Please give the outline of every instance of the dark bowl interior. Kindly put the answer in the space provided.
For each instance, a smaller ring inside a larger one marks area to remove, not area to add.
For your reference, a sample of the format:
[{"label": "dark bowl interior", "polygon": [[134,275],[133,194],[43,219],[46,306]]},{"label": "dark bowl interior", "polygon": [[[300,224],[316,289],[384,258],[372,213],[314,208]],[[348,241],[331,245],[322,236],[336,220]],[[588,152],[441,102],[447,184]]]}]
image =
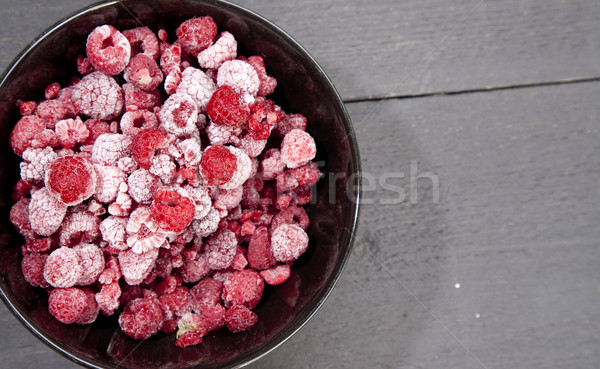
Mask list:
[{"label": "dark bowl interior", "polygon": [[[0,244],[0,287],[3,300],[19,320],[36,336],[55,350],[77,363],[91,367],[170,368],[237,366],[252,361],[272,350],[296,332],[319,308],[339,278],[351,250],[358,215],[359,159],[356,142],[349,118],[342,101],[324,72],[300,45],[276,26],[258,15],[232,4],[219,1],[165,0],[125,0],[118,2],[107,2],[92,6],[60,22],[29,45],[5,73],[0,83],[0,135],[1,149],[0,174],[2,218]],[[20,269],[22,237],[15,232],[7,217],[12,203],[10,196],[13,185],[19,177],[19,159],[7,145],[9,132],[19,118],[16,99],[41,101],[45,85],[58,81],[66,86],[70,77],[76,75],[75,56],[83,52],[87,34],[97,25],[108,24],[124,29],[145,25],[156,31],[160,28],[174,30],[183,20],[202,15],[212,15],[220,30],[230,30],[239,42],[241,55],[263,55],[269,73],[277,78],[279,84],[273,98],[288,113],[303,113],[308,118],[309,130],[318,144],[318,159],[325,176],[317,185],[313,202],[308,209],[312,222],[309,232],[312,241],[309,250],[293,267],[293,277],[284,285],[269,289],[256,311],[260,322],[247,332],[235,334],[223,331],[208,335],[202,344],[182,349],[174,346],[174,335],[161,334],[141,342],[129,338],[122,333],[115,318],[100,317],[94,324],[86,326],[65,325],[55,320],[47,311],[47,295],[44,290],[32,288],[23,278]]]}]

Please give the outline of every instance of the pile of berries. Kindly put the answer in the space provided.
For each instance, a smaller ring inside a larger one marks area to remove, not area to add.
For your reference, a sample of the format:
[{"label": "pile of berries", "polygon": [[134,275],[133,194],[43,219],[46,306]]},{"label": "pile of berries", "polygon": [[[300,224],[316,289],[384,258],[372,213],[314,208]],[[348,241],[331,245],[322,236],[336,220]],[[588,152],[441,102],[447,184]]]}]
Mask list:
[{"label": "pile of berries", "polygon": [[183,347],[200,343],[207,333],[226,327],[232,332],[248,331],[259,319],[254,311],[267,285],[280,285],[290,277],[292,263],[307,250],[309,218],[303,207],[311,201],[311,188],[322,176],[314,160],[317,145],[306,131],[306,118],[299,114],[287,114],[267,96],[273,93],[278,82],[267,74],[262,56],[237,56],[237,42],[231,33],[219,30],[211,17],[200,17],[185,21],[175,30],[171,44],[166,30],[142,27],[120,31],[108,24],[95,28],[87,38],[86,53],[77,58],[78,75],[66,87],[54,82],[46,88],[44,101],[18,101],[21,117],[10,134],[10,146],[21,158],[21,178],[14,187],[10,220],[25,239],[21,269],[29,284],[49,291],[48,311],[58,320],[67,324],[90,324],[100,314],[117,316],[122,332],[136,339],[145,339],[160,332],[176,333],[176,344]]}]

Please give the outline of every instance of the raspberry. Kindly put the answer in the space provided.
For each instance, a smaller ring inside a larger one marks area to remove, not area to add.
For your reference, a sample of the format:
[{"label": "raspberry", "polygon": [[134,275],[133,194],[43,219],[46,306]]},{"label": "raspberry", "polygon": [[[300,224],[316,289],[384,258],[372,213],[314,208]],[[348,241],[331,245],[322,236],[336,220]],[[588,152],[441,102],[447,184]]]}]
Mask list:
[{"label": "raspberry", "polygon": [[46,261],[48,255],[35,252],[25,254],[21,262],[21,269],[23,273],[25,280],[30,284],[35,287],[39,286],[45,288],[50,286],[46,281],[43,276],[43,272]]},{"label": "raspberry", "polygon": [[313,162],[310,162],[298,168],[291,169],[289,172],[289,175],[294,178],[297,182],[299,186],[305,186],[310,187],[317,183],[320,177],[321,177],[321,173],[318,168],[317,164]]},{"label": "raspberry", "polygon": [[229,85],[246,103],[250,103],[254,102],[254,98],[257,94],[259,88],[260,82],[258,75],[254,68],[246,62],[241,60],[230,60],[225,62],[218,68],[217,77],[217,85],[220,86]]},{"label": "raspberry", "polygon": [[215,331],[219,330],[225,326],[225,317],[226,309],[222,305],[218,304],[205,304],[200,307],[200,313],[204,318],[207,324],[207,328],[209,332]]},{"label": "raspberry", "polygon": [[94,68],[90,62],[88,58],[87,58],[82,55],[78,55],[76,59],[77,69],[77,70],[81,75],[85,75],[90,73],[94,71]]},{"label": "raspberry", "polygon": [[221,210],[227,210],[235,208],[239,204],[242,199],[243,195],[243,187],[240,186],[231,190],[219,190],[213,205],[216,209]]},{"label": "raspberry", "polygon": [[243,305],[250,309],[254,309],[260,300],[264,289],[264,282],[260,274],[254,270],[246,269],[244,270],[234,272],[224,283],[222,297],[226,307],[230,307],[234,305]]},{"label": "raspberry", "polygon": [[103,239],[108,242],[110,246],[118,250],[123,250],[127,249],[126,238],[126,233],[125,229],[128,219],[123,217],[109,216],[103,220],[99,225],[99,229],[101,233]]},{"label": "raspberry", "polygon": [[159,115],[161,126],[167,132],[176,135],[177,137],[188,136],[196,129],[196,125],[198,114],[198,109],[194,100],[186,94],[181,93],[177,93],[172,95],[166,100],[161,109]]},{"label": "raspberry", "polygon": [[88,59],[95,69],[100,71],[108,75],[116,75],[123,71],[129,62],[131,54],[131,47],[129,42],[125,36],[115,28],[109,25],[103,25],[96,28],[89,34],[86,45],[86,51]]},{"label": "raspberry", "polygon": [[[250,176],[252,169],[252,161],[244,151],[238,148],[234,147],[228,147],[229,151],[235,155],[237,160],[235,170],[231,176],[231,178],[225,183],[220,185],[220,188],[227,190],[233,190],[241,187],[246,181]],[[241,193],[240,198],[241,200]]]},{"label": "raspberry", "polygon": [[137,298],[129,303],[122,312],[119,317],[119,324],[122,330],[126,335],[139,340],[148,338],[157,333],[161,327],[164,317],[164,315],[160,307],[159,301],[155,298]]},{"label": "raspberry", "polygon": [[184,282],[189,283],[195,283],[201,280],[205,277],[210,273],[211,269],[204,258],[201,257],[195,260],[188,260],[184,261],[183,265],[179,268],[179,272]]},{"label": "raspberry", "polygon": [[310,220],[306,212],[302,207],[292,206],[288,206],[285,210],[278,213],[273,219],[271,223],[271,230],[274,230],[278,227],[283,224],[296,224],[300,226],[303,230],[307,230],[310,224]]},{"label": "raspberry", "polygon": [[258,90],[257,95],[262,96],[266,96],[274,92],[277,85],[276,79],[272,77],[267,75],[263,58],[260,56],[251,56],[247,58],[246,62],[252,66],[257,73],[260,83]]},{"label": "raspberry", "polygon": [[58,81],[47,86],[44,92],[44,95],[45,99],[54,99],[58,94],[61,88],[60,83],[59,85]]},{"label": "raspberry", "polygon": [[307,120],[303,115],[299,114],[287,114],[278,124],[276,130],[277,135],[282,138],[293,129],[298,129],[304,131],[306,130]]},{"label": "raspberry", "polygon": [[271,250],[269,233],[267,228],[263,226],[258,228],[253,235],[248,245],[248,250],[247,257],[250,268],[258,270],[262,270],[267,269],[276,264],[276,261]]},{"label": "raspberry", "polygon": [[314,139],[307,133],[298,129],[293,129],[284,136],[281,146],[281,158],[288,168],[296,168],[306,163],[314,158],[316,153],[316,145]]},{"label": "raspberry", "polygon": [[42,236],[50,236],[59,228],[66,214],[67,208],[66,204],[52,196],[45,187],[33,193],[29,207],[29,218],[32,230]]},{"label": "raspberry", "polygon": [[66,156],[55,160],[48,168],[45,175],[45,184],[51,194],[64,203],[69,206],[76,205],[87,199],[95,193],[97,181],[97,176],[93,166],[88,160],[80,156]]},{"label": "raspberry", "polygon": [[37,107],[37,103],[33,101],[27,101],[17,100],[16,104],[19,109],[20,115],[25,116],[32,115],[35,111]]},{"label": "raspberry", "polygon": [[271,250],[275,259],[281,262],[285,262],[292,261],[296,259],[305,252],[308,247],[308,236],[304,230],[297,225],[293,224],[283,224],[276,228],[275,228],[271,237]]},{"label": "raspberry", "polygon": [[10,211],[9,218],[11,222],[15,227],[20,234],[27,238],[35,238],[36,235],[31,226],[29,212],[29,208],[31,200],[30,198],[22,197],[12,206]]},{"label": "raspberry", "polygon": [[129,193],[133,200],[139,203],[150,203],[155,192],[160,185],[160,179],[145,169],[138,169],[131,174],[128,178]]},{"label": "raspberry", "polygon": [[72,93],[73,102],[76,107],[81,113],[96,119],[105,120],[116,118],[122,111],[124,100],[122,88],[117,83],[114,78],[106,75],[101,72],[93,72],[81,78],[83,79],[74,86]]},{"label": "raspberry", "polygon": [[69,288],[58,288],[51,291],[49,295],[48,306],[49,312],[59,321],[66,324],[89,324],[95,320],[98,312],[98,306],[95,300],[93,292],[87,288],[80,288],[73,287]]},{"label": "raspberry", "polygon": [[205,16],[207,17],[201,17],[190,19],[185,21],[177,28],[176,33],[179,42],[185,51],[195,56],[201,51],[212,45],[213,41],[217,34],[217,26],[211,17]]},{"label": "raspberry", "polygon": [[260,274],[263,278],[267,284],[275,286],[275,285],[279,285],[287,281],[290,276],[291,272],[290,268],[287,264],[283,264],[261,271]]},{"label": "raspberry", "polygon": [[281,120],[282,114],[281,108],[273,103],[273,101],[259,97],[256,100],[252,107],[250,116],[247,125],[249,131],[247,137],[256,140],[267,140],[271,133],[277,122]]},{"label": "raspberry", "polygon": [[12,130],[9,139],[10,146],[17,155],[21,156],[25,150],[31,147],[32,140],[46,128],[43,119],[42,121],[39,117],[32,115],[21,117]]},{"label": "raspberry", "polygon": [[213,186],[217,186],[222,185],[231,180],[237,168],[237,164],[238,160],[236,155],[231,150],[224,146],[220,145],[212,145],[207,148],[202,156],[200,165],[201,173],[208,185]]},{"label": "raspberry", "polygon": [[207,113],[211,120],[216,124],[236,127],[241,125],[246,121],[249,116],[249,110],[246,105],[241,102],[239,97],[232,87],[224,85],[214,92],[207,106]]},{"label": "raspberry", "polygon": [[189,167],[197,167],[200,163],[202,153],[201,149],[200,142],[194,139],[187,139],[182,141],[177,144],[177,148],[181,151],[183,155],[182,162],[183,165]]},{"label": "raspberry", "polygon": [[123,31],[122,34],[126,37],[130,44],[132,56],[142,53],[150,57],[155,60],[158,58],[160,51],[158,39],[154,33],[147,27],[140,27],[136,28]]},{"label": "raspberry", "polygon": [[54,129],[57,122],[64,119],[71,117],[72,115],[67,104],[63,101],[57,99],[53,100],[46,100],[41,102],[37,107],[36,111],[36,115],[40,118],[45,122],[47,128]]},{"label": "raspberry", "polygon": [[[138,232],[128,235],[126,242],[133,252],[140,254],[145,253],[153,249],[157,249],[165,245],[168,233],[161,229],[154,229],[154,225],[152,224],[152,228],[142,227]],[[129,222],[126,229],[129,230]]]},{"label": "raspberry", "polygon": [[45,280],[54,287],[59,288],[66,288],[74,286],[81,279],[84,272],[80,256],[76,250],[66,247],[62,247],[52,252],[48,257],[45,264],[43,275]]},{"label": "raspberry", "polygon": [[179,233],[183,231],[190,223],[193,219],[195,210],[195,204],[191,199],[171,190],[165,189],[159,189],[153,196],[153,201],[150,208],[152,215],[158,226],[168,231]]},{"label": "raspberry", "polygon": [[164,293],[170,293],[174,292],[176,288],[182,284],[182,280],[179,276],[175,275],[170,275],[166,277],[159,283],[158,283],[155,289],[155,292],[160,295]]},{"label": "raspberry", "polygon": [[178,70],[173,70],[165,77],[164,84],[164,88],[165,92],[169,95],[176,93],[178,85],[180,84],[182,75],[180,71]]},{"label": "raspberry", "polygon": [[198,55],[198,63],[203,68],[210,68],[217,69],[224,61],[235,59],[237,55],[237,42],[232,34],[224,30],[221,34],[218,40],[211,46],[202,51]]},{"label": "raspberry", "polygon": [[154,113],[143,109],[133,111],[129,111],[123,114],[120,121],[120,127],[122,132],[127,135],[134,136],[138,133],[144,129],[156,129],[158,126],[158,119]]},{"label": "raspberry", "polygon": [[109,316],[113,314],[115,310],[119,308],[119,299],[122,293],[121,289],[117,280],[107,284],[103,284],[100,291],[95,295],[95,299],[100,309],[105,314],[103,315]]},{"label": "raspberry", "polygon": [[208,238],[206,242],[204,250],[208,266],[213,269],[224,269],[230,266],[236,254],[237,240],[234,233],[226,229],[224,229]]},{"label": "raspberry", "polygon": [[204,278],[192,287],[191,291],[193,298],[193,306],[199,309],[203,305],[214,305],[218,304],[221,300],[221,296],[223,288],[223,283],[212,278]]},{"label": "raspberry", "polygon": [[71,247],[79,243],[93,243],[100,235],[99,227],[100,219],[89,212],[84,210],[76,210],[67,215],[62,223],[59,233],[58,241],[60,246],[64,246]]},{"label": "raspberry", "polygon": [[93,145],[99,136],[106,133],[110,133],[110,128],[107,122],[95,119],[89,119],[84,122],[89,131],[89,134],[87,138],[84,143],[86,145]]},{"label": "raspberry", "polygon": [[80,244],[73,248],[78,254],[81,261],[82,273],[76,285],[89,285],[95,282],[104,269],[105,261],[103,254],[99,247],[93,244]]},{"label": "raspberry", "polygon": [[173,72],[181,72],[181,66],[180,68],[181,60],[181,48],[179,44],[174,44],[164,49],[162,54],[160,58],[160,65],[161,69],[165,75],[169,75]]},{"label": "raspberry", "polygon": [[176,93],[182,93],[186,94],[196,102],[199,112],[203,113],[206,112],[207,106],[212,95],[217,89],[215,84],[202,70],[192,67],[186,67],[181,74],[180,82],[177,84]]},{"label": "raspberry", "polygon": [[119,216],[128,216],[133,204],[131,197],[128,195],[127,190],[128,189],[127,184],[121,183],[119,187],[119,191],[115,200],[115,201],[108,206],[108,213],[112,215]]},{"label": "raspberry", "polygon": [[236,333],[248,330],[256,324],[258,320],[258,316],[252,311],[243,305],[235,305],[230,307],[225,314],[225,322],[227,327],[232,333]]},{"label": "raspberry", "polygon": [[186,347],[199,344],[202,343],[202,336],[198,334],[191,331],[186,331],[179,336],[178,334],[178,337],[176,341],[176,346],[179,347]]},{"label": "raspberry", "polygon": [[141,283],[148,275],[154,266],[159,253],[158,249],[152,248],[142,253],[136,253],[131,249],[120,252],[118,256],[119,263],[122,275],[127,283],[130,285],[136,285]]},{"label": "raspberry", "polygon": [[168,184],[172,184],[175,178],[177,169],[176,164],[172,161],[170,156],[166,154],[160,154],[152,157],[152,163],[149,169],[150,173],[155,175],[161,179],[163,183]]},{"label": "raspberry", "polygon": [[38,238],[34,239],[27,239],[26,242],[26,247],[27,251],[32,252],[37,252],[35,253],[49,251],[52,245],[52,239],[50,238]]},{"label": "raspberry", "polygon": [[67,119],[61,120],[56,123],[55,129],[56,135],[60,144],[65,148],[72,149],[78,144],[84,142],[88,137],[90,132],[86,126],[78,116],[77,118],[73,119]]},{"label": "raspberry", "polygon": [[154,129],[143,129],[134,137],[131,151],[134,158],[142,169],[149,169],[152,163],[152,159],[157,148],[165,148],[167,144],[167,136],[159,131]]},{"label": "raspberry", "polygon": [[220,218],[219,211],[212,207],[208,213],[205,217],[193,221],[190,225],[191,229],[197,237],[206,237],[214,233],[218,229]]},{"label": "raspberry", "polygon": [[140,109],[151,110],[154,108],[159,106],[161,102],[161,98],[159,90],[155,89],[151,91],[145,91],[140,89],[136,87],[131,83],[127,83],[122,86],[124,97],[124,103],[126,111],[132,111]]},{"label": "raspberry", "polygon": [[240,139],[235,142],[232,139],[232,143],[237,147],[245,151],[249,157],[254,158],[261,154],[265,147],[268,140],[257,140],[250,137],[250,135],[246,135],[246,136]]},{"label": "raspberry", "polygon": [[284,210],[288,208],[291,202],[292,198],[292,196],[287,193],[283,193],[277,197],[276,204],[275,202],[275,207],[280,210]]},{"label": "raspberry", "polygon": [[124,171],[115,166],[96,164],[94,167],[96,171],[98,179],[94,197],[101,203],[110,203],[116,200],[118,193],[120,184],[126,182],[127,176]]},{"label": "raspberry", "polygon": [[251,221],[245,221],[247,222],[243,222],[241,228],[241,235],[244,236],[248,236],[254,234],[256,227]]},{"label": "raspberry", "polygon": [[21,178],[25,181],[32,184],[39,184],[43,183],[46,171],[52,162],[56,160],[59,156],[49,147],[42,149],[36,149],[30,148],[24,151],[23,156],[24,161],[20,163],[21,174]]},{"label": "raspberry", "polygon": [[236,252],[236,254],[233,261],[231,267],[237,270],[243,270],[248,264],[248,262],[246,258],[246,249],[240,246],[238,246]]},{"label": "raspberry", "polygon": [[130,60],[130,61],[124,72],[124,77],[127,82],[131,83],[138,88],[145,91],[153,91],[163,80],[163,75],[158,65],[154,59],[144,54],[138,54]]},{"label": "raspberry", "polygon": [[191,312],[191,307],[192,295],[187,287],[179,286],[172,292],[164,293],[158,297],[163,311],[167,317],[172,317],[176,316],[180,317],[187,313]]}]

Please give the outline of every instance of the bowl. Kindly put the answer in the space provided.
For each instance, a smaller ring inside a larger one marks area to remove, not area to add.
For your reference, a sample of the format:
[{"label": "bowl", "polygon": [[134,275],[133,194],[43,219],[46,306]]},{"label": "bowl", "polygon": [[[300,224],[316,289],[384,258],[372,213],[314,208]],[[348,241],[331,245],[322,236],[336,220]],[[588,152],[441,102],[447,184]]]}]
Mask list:
[{"label": "bowl", "polygon": [[[88,7],[59,22],[34,40],[14,61],[2,76],[0,83],[0,136],[1,148],[0,173],[2,220],[0,224],[0,290],[3,301],[19,321],[35,336],[60,354],[81,365],[94,368],[180,368],[239,367],[254,361],[276,348],[301,328],[321,306],[336,284],[350,255],[357,225],[360,191],[360,160],[355,136],[342,100],[324,71],[299,43],[274,24],[257,14],[231,3],[214,0],[125,0],[99,3]],[[63,325],[48,313],[46,290],[31,287],[24,279],[20,269],[22,237],[15,231],[9,220],[12,187],[19,177],[19,159],[7,144],[9,133],[20,116],[16,104],[17,99],[38,101],[43,99],[44,86],[56,81],[67,84],[71,75],[76,75],[75,56],[83,53],[86,37],[96,25],[111,24],[121,30],[146,25],[156,32],[160,27],[173,31],[183,20],[202,15],[212,16],[220,29],[230,31],[238,42],[240,55],[260,55],[264,58],[267,71],[278,80],[278,86],[271,98],[287,112],[304,114],[308,119],[307,129],[316,140],[318,151],[316,159],[325,175],[316,186],[313,200],[306,209],[311,219],[309,249],[293,266],[291,279],[283,285],[268,288],[256,311],[260,321],[249,331],[234,334],[224,330],[209,334],[200,345],[181,348],[174,346],[174,335],[159,334],[143,341],[133,340],[122,333],[115,317],[101,317],[91,325]]]}]

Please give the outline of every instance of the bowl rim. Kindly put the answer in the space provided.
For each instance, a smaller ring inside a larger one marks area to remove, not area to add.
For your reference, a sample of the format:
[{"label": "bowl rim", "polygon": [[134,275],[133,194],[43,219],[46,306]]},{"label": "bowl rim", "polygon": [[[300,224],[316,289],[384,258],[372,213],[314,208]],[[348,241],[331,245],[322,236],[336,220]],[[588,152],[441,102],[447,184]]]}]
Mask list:
[{"label": "bowl rim", "polygon": [[[342,122],[350,149],[351,161],[355,170],[355,176],[353,186],[354,196],[348,209],[348,215],[351,219],[351,223],[346,231],[349,235],[346,251],[339,259],[332,271],[329,284],[313,297],[316,302],[301,319],[298,324],[283,330],[277,335],[273,337],[263,346],[245,358],[241,358],[242,363],[228,364],[223,368],[243,367],[255,362],[281,346],[302,328],[317,312],[322,306],[330,295],[337,284],[353,251],[360,214],[360,206],[362,195],[362,172],[360,156],[357,138],[344,102],[333,82],[320,65],[306,49],[286,31],[270,20],[248,8],[225,0],[192,0],[215,6],[226,8],[252,18],[276,33],[307,59],[317,73],[330,88],[343,117]],[[0,76],[0,88],[4,85],[8,77],[15,72],[33,50],[51,34],[59,30],[68,23],[86,14],[110,7],[121,6],[128,12],[132,12],[125,6],[126,0],[101,0],[74,11],[60,19],[43,31],[29,43],[13,58]],[[35,323],[24,314],[20,310],[5,294],[4,289],[0,285],[0,298],[11,312],[24,327],[42,342],[65,358],[80,365],[91,368],[103,369],[102,365],[98,366],[89,359],[69,350],[56,340],[37,328]]]}]

